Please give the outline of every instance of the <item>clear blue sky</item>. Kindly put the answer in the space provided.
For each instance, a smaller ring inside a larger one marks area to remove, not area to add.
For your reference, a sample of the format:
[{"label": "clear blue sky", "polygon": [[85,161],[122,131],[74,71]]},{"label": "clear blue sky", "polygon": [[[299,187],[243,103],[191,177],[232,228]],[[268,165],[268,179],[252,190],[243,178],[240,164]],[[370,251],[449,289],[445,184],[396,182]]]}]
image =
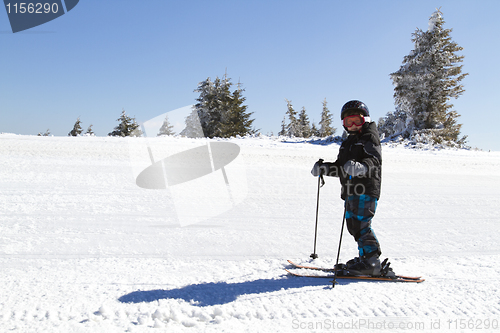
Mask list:
[{"label": "clear blue sky", "polygon": [[197,84],[208,77],[223,76],[226,70],[233,83],[240,81],[245,89],[246,103],[256,120],[255,125],[263,134],[277,133],[286,110],[285,98],[291,100],[297,110],[305,107],[311,120],[319,121],[323,98],[326,98],[336,121],[335,126],[340,128],[339,111],[344,102],[358,98],[367,104],[375,120],[394,109],[393,88],[389,75],[400,67],[403,57],[412,50],[411,35],[418,27],[426,31],[429,17],[440,6],[447,28],[453,28],[452,39],[464,48],[464,71],[470,74],[463,82],[466,90],[463,96],[452,101],[463,125],[461,134],[468,135],[470,145],[486,150],[500,150],[500,141],[495,133],[500,71],[498,63],[500,28],[498,24],[500,0],[467,1],[459,0],[382,1],[288,0],[217,1],[119,0],[82,0],[73,10],[57,19],[24,32],[12,34],[5,9],[0,9],[0,132],[35,135],[48,129],[56,136],[66,136],[79,116],[85,129],[92,123],[96,135],[103,136],[113,130],[122,109],[139,121],[144,121],[171,110],[195,103]]}]

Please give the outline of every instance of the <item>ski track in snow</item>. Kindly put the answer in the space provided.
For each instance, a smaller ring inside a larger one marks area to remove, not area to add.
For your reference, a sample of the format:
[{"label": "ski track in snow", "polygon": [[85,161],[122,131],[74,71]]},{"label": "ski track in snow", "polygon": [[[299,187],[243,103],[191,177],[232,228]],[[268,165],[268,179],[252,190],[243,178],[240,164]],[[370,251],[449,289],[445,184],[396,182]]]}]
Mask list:
[{"label": "ski track in snow", "polygon": [[[412,150],[399,147],[383,147],[383,176],[382,193],[373,227],[381,243],[384,256],[389,257],[396,272],[407,275],[421,275],[427,280],[421,284],[372,282],[341,280],[333,290],[328,279],[297,278],[287,275],[283,268],[292,268],[285,260],[331,268],[335,262],[343,210],[338,180],[329,177],[321,190],[317,249],[319,259],[309,260],[313,248],[317,182],[309,172],[317,158],[334,161],[338,151],[338,144],[318,145],[291,140],[282,143],[274,137],[230,139],[242,148],[238,158],[244,167],[249,192],[243,201],[232,209],[200,223],[181,227],[176,219],[174,203],[167,190],[144,190],[135,185],[134,149],[143,144],[138,138],[61,137],[40,137],[0,134],[0,145],[0,331],[39,332],[228,332],[395,331],[463,331],[461,325],[487,332],[486,324],[500,321],[500,294],[498,288],[500,246],[498,241],[500,168],[500,153],[459,150]],[[155,138],[150,143],[155,154],[163,147],[172,153],[206,144],[205,139]],[[357,255],[356,244],[345,231],[341,255],[342,262]]]}]

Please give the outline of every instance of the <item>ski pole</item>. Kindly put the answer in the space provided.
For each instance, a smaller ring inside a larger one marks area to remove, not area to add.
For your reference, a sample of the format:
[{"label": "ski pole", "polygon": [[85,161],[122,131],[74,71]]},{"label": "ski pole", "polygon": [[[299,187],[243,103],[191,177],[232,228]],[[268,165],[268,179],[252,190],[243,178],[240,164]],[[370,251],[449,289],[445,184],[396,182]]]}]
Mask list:
[{"label": "ski pole", "polygon": [[[334,288],[336,284],[336,280],[338,267],[340,253],[344,227],[346,217],[347,203],[347,196],[344,203],[344,210],[342,223],[340,236],[338,250],[336,261],[336,263],[334,267],[334,278],[332,282],[333,283],[332,288]],[[347,181],[346,185],[347,189],[349,189],[351,177],[350,175]]]},{"label": "ski pole", "polygon": [[[323,174],[322,176],[321,173],[319,177],[318,175],[318,180],[317,197],[316,214],[315,229],[314,246],[314,250],[313,254],[310,255],[311,258],[314,259],[318,258],[318,255],[316,253],[317,233],[318,222],[319,202],[320,189],[324,184]],[[321,163],[323,160],[320,159]]]}]

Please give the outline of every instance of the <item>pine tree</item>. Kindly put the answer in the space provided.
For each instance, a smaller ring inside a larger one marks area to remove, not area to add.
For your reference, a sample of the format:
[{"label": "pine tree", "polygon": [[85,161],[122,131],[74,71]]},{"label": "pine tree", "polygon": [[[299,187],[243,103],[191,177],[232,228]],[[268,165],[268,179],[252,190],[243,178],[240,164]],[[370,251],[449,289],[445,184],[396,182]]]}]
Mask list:
[{"label": "pine tree", "polygon": [[95,136],[95,134],[92,129],[93,126],[94,125],[90,124],[86,132],[85,131],[85,135],[90,136]]},{"label": "pine tree", "polygon": [[200,83],[195,91],[200,93],[200,95],[197,99],[198,104],[195,104],[195,108],[198,114],[199,120],[205,136],[211,138],[221,136],[221,125],[230,101],[230,83],[226,76],[222,80],[218,77],[212,82],[210,78]]},{"label": "pine tree", "polygon": [[210,138],[217,137],[229,137],[239,135],[252,134],[256,132],[251,127],[254,120],[250,118],[252,114],[247,112],[247,106],[243,104],[245,99],[242,95],[243,90],[238,84],[238,88],[232,94],[230,90],[232,84],[226,73],[222,79],[216,77],[213,83],[209,77],[204,81],[200,82],[195,92],[200,93],[194,108],[197,113],[199,120],[205,136]]},{"label": "pine tree", "polygon": [[158,132],[157,136],[166,136],[175,135],[175,133],[173,130],[174,126],[170,124],[169,120],[168,119],[168,115],[166,115],[163,123],[160,129],[159,130],[159,134]]},{"label": "pine tree", "polygon": [[138,129],[139,125],[133,117],[129,117],[123,108],[120,118],[116,119],[119,121],[119,125],[115,127],[114,131],[108,134],[108,136],[118,136],[122,137],[133,136],[139,136],[143,133]]},{"label": "pine tree", "polygon": [[[242,104],[247,100],[242,94],[243,90],[240,84],[238,84],[238,88],[230,95],[225,95],[225,99],[224,110],[222,114],[222,122],[219,131],[220,137],[226,137],[226,138],[238,135],[240,136],[244,136],[248,134],[253,134],[256,132],[252,127],[254,120],[250,118],[252,114],[247,112],[247,106]],[[229,88],[230,85],[225,85]]]},{"label": "pine tree", "polygon": [[286,132],[287,136],[292,137],[299,136],[300,134],[300,129],[299,122],[297,118],[297,113],[294,109],[292,104],[290,100],[284,99],[287,103],[287,110],[286,115],[288,115],[289,123],[286,128]]},{"label": "pine tree", "polygon": [[278,133],[278,136],[285,136],[287,132],[286,127],[286,117],[283,117],[283,119],[281,125],[281,129]]},{"label": "pine tree", "polygon": [[68,134],[68,136],[79,136],[82,132],[80,117],[78,117],[75,123],[73,128]]},{"label": "pine tree", "polygon": [[47,129],[45,133],[42,134],[40,131],[37,135],[38,136],[50,136],[51,134],[50,129]]},{"label": "pine tree", "polygon": [[302,107],[301,112],[300,112],[298,121],[299,125],[299,132],[297,136],[305,138],[307,138],[311,136],[311,128],[308,116],[307,115],[305,107]]},{"label": "pine tree", "polygon": [[336,130],[337,129],[332,126],[333,119],[332,121],[332,115],[329,110],[327,106],[327,105],[326,97],[323,102],[323,106],[321,116],[321,120],[319,123],[320,127],[319,132],[319,136],[322,137],[326,137],[335,134]]},{"label": "pine tree", "polygon": [[203,128],[202,130],[197,110],[193,107],[193,109],[189,116],[186,117],[185,121],[186,127],[181,131],[180,135],[185,136],[191,138],[200,138],[204,137]]},{"label": "pine tree", "polygon": [[402,135],[406,132],[407,128],[406,126],[407,114],[399,110],[392,112],[388,112],[385,117],[380,118],[377,125],[379,134],[385,138],[393,138]]},{"label": "pine tree", "polygon": [[321,136],[320,131],[317,127],[317,125],[313,122],[311,126],[311,136],[315,136],[317,137]]},{"label": "pine tree", "polygon": [[[415,47],[408,55],[404,57],[403,64],[398,71],[390,75],[395,87],[394,95],[396,107],[396,112],[392,115],[400,119],[400,124],[404,124],[403,136],[412,137],[426,135],[431,137],[434,143],[450,142],[462,145],[465,141],[466,137],[459,139],[461,124],[457,124],[458,113],[450,109],[454,106],[447,102],[452,98],[458,98],[465,90],[460,83],[468,74],[462,72],[463,65],[457,65],[463,61],[464,57],[456,54],[464,49],[451,40],[450,34],[452,29],[443,29],[444,22],[441,11],[437,10],[430,18],[428,31],[418,29],[412,34]],[[395,119],[387,119],[392,123]]]},{"label": "pine tree", "polygon": [[194,90],[200,94],[194,107],[198,115],[200,123],[204,133],[204,136],[212,138],[216,136],[217,127],[221,121],[221,115],[220,111],[221,107],[220,95],[221,85],[221,80],[217,77],[213,83],[209,77],[208,79],[199,83],[198,88]]},{"label": "pine tree", "polygon": [[197,100],[202,103],[204,107],[198,112],[200,120],[205,136],[211,138],[218,136],[222,117],[223,104],[227,102],[227,94],[229,90],[224,81],[217,76],[213,83],[209,81],[207,86],[208,90],[206,92],[201,90],[201,94],[205,96],[203,101]]}]

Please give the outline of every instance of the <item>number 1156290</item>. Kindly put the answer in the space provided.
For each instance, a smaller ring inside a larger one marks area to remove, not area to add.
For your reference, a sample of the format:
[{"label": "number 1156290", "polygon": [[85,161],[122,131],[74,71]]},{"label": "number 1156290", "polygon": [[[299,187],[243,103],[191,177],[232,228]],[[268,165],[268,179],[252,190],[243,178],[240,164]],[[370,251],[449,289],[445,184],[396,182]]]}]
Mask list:
[{"label": "number 1156290", "polygon": [[59,11],[59,7],[57,3],[27,3],[7,3],[6,6],[8,14],[14,13],[15,14],[23,14],[27,13],[32,14],[41,14],[56,13]]}]

